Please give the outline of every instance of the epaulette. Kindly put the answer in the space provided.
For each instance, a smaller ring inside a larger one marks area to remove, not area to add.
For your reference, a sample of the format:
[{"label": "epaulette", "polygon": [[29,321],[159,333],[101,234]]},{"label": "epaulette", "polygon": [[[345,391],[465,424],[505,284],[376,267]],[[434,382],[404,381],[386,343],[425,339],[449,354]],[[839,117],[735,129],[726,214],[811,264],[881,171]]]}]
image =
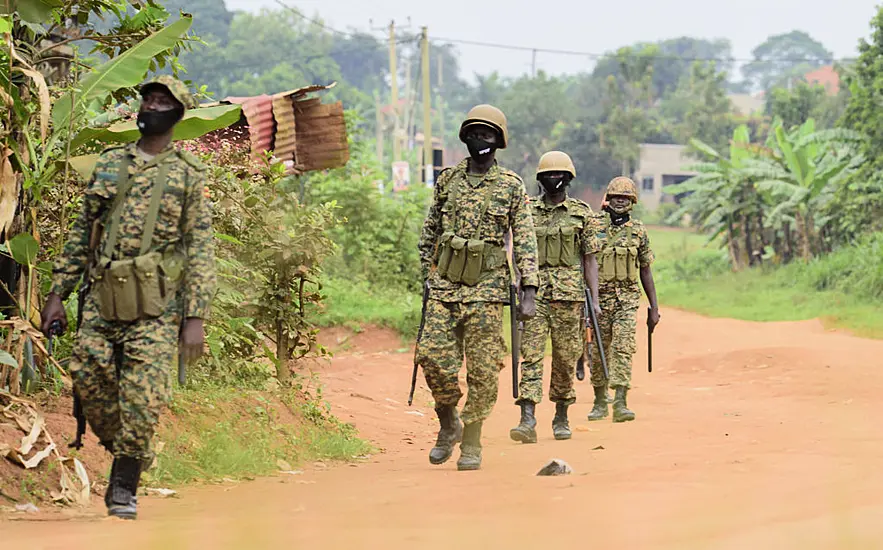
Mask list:
[{"label": "epaulette", "polygon": [[594,213],[594,211],[588,203],[578,198],[574,197],[569,197],[569,200],[576,206],[584,209],[590,213]]},{"label": "epaulette", "polygon": [[113,151],[125,149],[128,146],[125,144],[119,144],[117,145],[109,146],[101,151],[100,155],[104,155],[107,153],[113,152]]},{"label": "epaulette", "polygon": [[203,171],[207,170],[207,166],[200,161],[197,157],[188,151],[178,150],[177,155],[185,162],[198,171]]},{"label": "epaulette", "polygon": [[523,183],[523,180],[520,175],[513,171],[505,168],[500,168],[500,172],[502,175],[509,176],[516,178],[519,182]]}]

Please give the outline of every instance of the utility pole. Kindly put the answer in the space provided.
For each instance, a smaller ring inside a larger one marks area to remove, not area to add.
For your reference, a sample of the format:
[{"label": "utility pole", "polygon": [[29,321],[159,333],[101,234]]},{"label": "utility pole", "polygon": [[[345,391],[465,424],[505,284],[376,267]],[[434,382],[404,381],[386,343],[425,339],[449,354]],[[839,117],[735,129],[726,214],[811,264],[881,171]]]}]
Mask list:
[{"label": "utility pole", "polygon": [[391,104],[393,109],[394,125],[392,142],[393,144],[393,162],[400,160],[399,122],[397,69],[396,48],[395,21],[391,21],[389,27],[389,49],[390,65],[391,87]]},{"label": "utility pole", "polygon": [[432,131],[431,128],[431,83],[429,41],[427,27],[422,27],[422,43],[421,70],[423,85],[423,103],[424,119],[423,123],[424,145],[424,151],[423,156],[424,160],[425,180],[426,185],[430,186],[434,184]]},{"label": "utility pole", "polygon": [[436,106],[439,113],[439,132],[442,154],[442,165],[444,165],[445,137],[445,130],[443,92],[443,52],[439,50],[438,59],[438,64],[437,95]]}]

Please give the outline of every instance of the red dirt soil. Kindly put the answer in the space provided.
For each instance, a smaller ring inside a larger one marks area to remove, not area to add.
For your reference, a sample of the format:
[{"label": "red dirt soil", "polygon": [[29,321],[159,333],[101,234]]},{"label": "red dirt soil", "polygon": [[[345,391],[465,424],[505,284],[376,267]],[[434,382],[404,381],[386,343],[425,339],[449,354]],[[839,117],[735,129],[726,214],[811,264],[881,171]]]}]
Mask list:
[{"label": "red dirt soil", "polygon": [[[667,309],[655,336],[654,373],[646,373],[646,350],[640,345],[630,402],[639,419],[631,424],[587,423],[593,393],[587,382],[579,384],[579,402],[570,410],[574,439],[558,443],[551,438],[552,405],[546,401],[538,407],[540,443],[527,446],[509,441],[508,431],[519,419],[510,395],[508,368],[501,375],[501,398],[485,429],[483,470],[457,473],[454,461],[436,468],[426,460],[437,430],[429,394],[421,381],[414,407],[405,406],[412,355],[378,351],[338,356],[321,373],[336,414],[386,451],[361,464],[335,466],[308,464],[303,475],[264,479],[249,483],[184,488],[180,499],[143,498],[137,523],[104,519],[96,497],[93,508],[74,520],[49,522],[40,514],[0,522],[0,539],[7,548],[193,548],[426,549],[551,548],[619,545],[622,549],[848,549],[883,548],[883,477],[878,470],[883,454],[880,432],[883,343],[823,330],[819,322],[761,324],[711,319]],[[574,469],[573,476],[537,477],[533,474],[550,458],[564,458]]]}]

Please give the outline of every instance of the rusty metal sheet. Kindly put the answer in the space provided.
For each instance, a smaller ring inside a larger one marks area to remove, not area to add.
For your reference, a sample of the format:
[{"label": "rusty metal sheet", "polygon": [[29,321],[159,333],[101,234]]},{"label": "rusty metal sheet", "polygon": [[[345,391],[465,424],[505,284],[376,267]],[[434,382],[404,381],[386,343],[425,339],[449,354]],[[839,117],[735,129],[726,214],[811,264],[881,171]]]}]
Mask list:
[{"label": "rusty metal sheet", "polygon": [[283,95],[276,95],[273,99],[273,114],[276,123],[276,127],[274,145],[274,153],[276,157],[282,160],[294,160],[296,149],[296,123],[294,111],[291,99],[287,96]]},{"label": "rusty metal sheet", "polygon": [[296,101],[294,107],[297,131],[297,139],[296,164],[304,171],[328,169],[344,166],[349,159],[349,150],[342,102],[323,104],[316,98]]},{"label": "rusty metal sheet", "polygon": [[252,153],[257,154],[272,149],[275,131],[275,121],[273,114],[272,97],[268,95],[249,97],[228,97],[221,101],[236,104],[240,104],[248,122],[249,135],[251,143]]}]

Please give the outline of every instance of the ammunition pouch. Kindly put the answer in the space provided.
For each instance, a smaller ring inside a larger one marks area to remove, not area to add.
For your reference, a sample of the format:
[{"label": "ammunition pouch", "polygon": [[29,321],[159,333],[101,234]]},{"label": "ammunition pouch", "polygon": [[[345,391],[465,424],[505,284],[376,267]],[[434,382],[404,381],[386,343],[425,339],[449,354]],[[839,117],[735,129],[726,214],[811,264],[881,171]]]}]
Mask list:
[{"label": "ammunition pouch", "polygon": [[562,226],[560,227],[539,227],[535,228],[538,250],[538,266],[543,267],[575,266],[580,264],[579,249],[577,239],[577,226]]},{"label": "ammunition pouch", "polygon": [[639,249],[634,244],[634,238],[630,227],[627,239],[623,246],[605,246],[600,255],[599,279],[603,282],[617,281],[622,282],[637,282],[639,278]]},{"label": "ammunition pouch", "polygon": [[480,239],[467,239],[447,233],[442,236],[439,246],[439,258],[437,264],[437,273],[444,279],[452,283],[464,284],[468,286],[475,286],[485,273],[492,271],[504,264],[506,260],[505,252],[502,247],[489,244]]},{"label": "ammunition pouch", "polygon": [[159,317],[164,314],[172,298],[176,295],[182,280],[185,256],[177,250],[166,254],[155,252],[120,260],[100,259],[92,271],[92,281],[99,312],[102,319],[113,322],[131,322]]}]

